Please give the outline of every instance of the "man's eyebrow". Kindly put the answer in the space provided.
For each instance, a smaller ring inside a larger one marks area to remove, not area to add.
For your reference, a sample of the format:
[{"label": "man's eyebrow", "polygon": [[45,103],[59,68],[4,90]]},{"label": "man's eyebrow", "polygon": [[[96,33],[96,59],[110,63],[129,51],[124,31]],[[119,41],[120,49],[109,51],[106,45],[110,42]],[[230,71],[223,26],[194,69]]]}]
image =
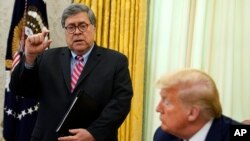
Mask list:
[{"label": "man's eyebrow", "polygon": [[83,21],[81,22],[74,23],[70,23],[66,26],[71,25],[76,25],[85,24],[89,24],[87,22]]}]

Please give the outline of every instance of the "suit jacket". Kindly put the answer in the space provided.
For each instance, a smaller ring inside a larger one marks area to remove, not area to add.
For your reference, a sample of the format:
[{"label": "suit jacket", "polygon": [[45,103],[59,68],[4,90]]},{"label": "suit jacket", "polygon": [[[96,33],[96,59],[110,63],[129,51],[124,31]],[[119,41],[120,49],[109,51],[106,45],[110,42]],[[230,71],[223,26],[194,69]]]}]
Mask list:
[{"label": "suit jacket", "polygon": [[82,111],[91,111],[89,112],[83,112],[78,114],[84,114],[86,118],[82,119],[79,123],[87,123],[86,126],[80,128],[85,128],[95,137],[96,141],[117,141],[117,131],[119,127],[125,119],[130,109],[131,100],[133,93],[131,80],[128,68],[128,61],[125,55],[115,51],[98,46],[95,44],[84,67],[83,71],[72,94],[70,91],[70,84],[71,78],[70,65],[71,53],[68,47],[56,48],[46,50],[43,54],[38,57],[34,67],[30,69],[25,68],[24,57],[22,60],[14,70],[11,77],[10,88],[13,93],[22,96],[39,98],[40,103],[37,120],[32,135],[32,141],[53,141],[57,140],[57,136],[55,130],[68,108],[74,97],[79,91],[83,91],[97,103],[97,108],[91,109],[91,107],[87,107]]},{"label": "suit jacket", "polygon": [[[229,141],[230,134],[229,133],[230,129],[230,125],[239,125],[241,124],[236,121],[235,121],[228,117],[222,115],[220,118],[215,118],[210,128],[206,138],[205,141]],[[163,131],[160,127],[156,130],[156,131],[154,135],[154,141],[180,141],[182,140],[173,135]]]}]

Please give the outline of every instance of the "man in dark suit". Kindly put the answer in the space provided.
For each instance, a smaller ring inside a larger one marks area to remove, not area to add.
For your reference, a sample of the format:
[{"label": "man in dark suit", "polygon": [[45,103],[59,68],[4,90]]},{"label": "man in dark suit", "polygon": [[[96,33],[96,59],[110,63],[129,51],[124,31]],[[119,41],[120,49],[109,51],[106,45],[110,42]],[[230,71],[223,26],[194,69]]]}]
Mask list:
[{"label": "man in dark suit", "polygon": [[[237,125],[241,124],[237,122],[228,117],[222,115],[221,117],[217,118],[215,118],[211,126],[205,139],[205,141],[227,141],[231,140],[229,138],[230,129],[229,131],[230,125]],[[156,131],[154,135],[154,141],[181,141],[181,139],[169,133],[162,130],[160,126]]]},{"label": "man in dark suit", "polygon": [[[32,135],[32,141],[53,141],[57,140],[64,141],[78,140],[85,141],[117,141],[117,131],[119,127],[125,119],[130,110],[130,106],[133,93],[131,80],[128,68],[128,61],[125,55],[115,51],[98,46],[94,41],[96,26],[96,20],[93,11],[84,5],[78,4],[72,4],[64,10],[61,21],[62,25],[65,30],[65,36],[68,47],[55,48],[46,50],[52,41],[45,39],[49,31],[45,28],[41,33],[30,36],[26,39],[25,46],[25,54],[20,62],[13,71],[10,86],[14,94],[30,97],[34,97],[39,98],[40,102],[38,117]],[[87,106],[81,111],[89,111],[80,113],[78,115],[84,115],[82,119],[76,122],[83,126],[73,129],[69,129],[69,135],[57,136],[56,131],[57,126],[63,117],[69,106],[77,93],[83,93],[91,100],[91,105],[96,104],[92,107]],[[76,57],[84,59],[79,61],[84,68],[74,72],[74,68],[77,63]],[[74,78],[77,79],[76,84],[72,83],[71,76],[76,73],[80,74],[79,78]]]},{"label": "man in dark suit", "polygon": [[156,83],[161,89],[161,100],[157,106],[157,110],[160,114],[160,119],[162,122],[161,126],[156,131],[154,135],[154,141],[179,141],[183,140],[196,141],[229,141],[229,129],[230,125],[239,123],[227,117],[222,115],[222,109],[220,104],[218,91],[215,83],[211,77],[207,74],[201,71],[194,69],[184,69],[163,77]]}]

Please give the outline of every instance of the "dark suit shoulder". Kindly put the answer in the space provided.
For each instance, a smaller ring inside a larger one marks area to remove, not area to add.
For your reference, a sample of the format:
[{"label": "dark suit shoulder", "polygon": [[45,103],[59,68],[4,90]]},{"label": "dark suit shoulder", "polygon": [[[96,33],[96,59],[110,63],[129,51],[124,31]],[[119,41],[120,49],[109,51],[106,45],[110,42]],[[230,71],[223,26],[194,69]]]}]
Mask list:
[{"label": "dark suit shoulder", "polygon": [[[220,120],[224,122],[225,124],[232,125],[241,125],[243,124],[231,118],[224,115],[222,115],[220,119],[219,117],[218,120]],[[216,120],[216,119],[215,118],[215,120]]]},{"label": "dark suit shoulder", "polygon": [[40,56],[39,54],[38,60],[42,60],[42,58],[51,59],[59,58],[58,56],[66,54],[69,55],[70,53],[70,49],[69,51],[68,47],[55,47],[57,48],[52,48],[45,50]]},{"label": "dark suit shoulder", "polygon": [[230,125],[235,125],[242,124],[240,123],[235,120],[234,120],[231,118],[224,115],[220,116],[219,118],[215,118],[211,126],[207,136],[206,141],[229,141],[229,133]]},{"label": "dark suit shoulder", "polygon": [[54,54],[52,55],[57,54],[61,52],[62,53],[66,51],[69,51],[68,47],[54,47],[56,48],[52,48],[45,50],[46,51],[42,54],[48,55],[47,54],[49,55]]}]

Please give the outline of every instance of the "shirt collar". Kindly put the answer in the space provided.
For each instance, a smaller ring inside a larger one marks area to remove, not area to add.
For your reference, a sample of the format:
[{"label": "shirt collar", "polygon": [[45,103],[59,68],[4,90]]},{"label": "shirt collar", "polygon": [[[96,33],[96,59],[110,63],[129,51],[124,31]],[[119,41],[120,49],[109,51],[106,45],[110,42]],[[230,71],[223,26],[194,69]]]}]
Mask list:
[{"label": "shirt collar", "polygon": [[[88,59],[89,55],[91,52],[94,46],[94,43],[91,48],[84,54],[82,55],[84,63],[86,63]],[[75,58],[77,56],[72,50],[71,52],[72,58]]]}]

